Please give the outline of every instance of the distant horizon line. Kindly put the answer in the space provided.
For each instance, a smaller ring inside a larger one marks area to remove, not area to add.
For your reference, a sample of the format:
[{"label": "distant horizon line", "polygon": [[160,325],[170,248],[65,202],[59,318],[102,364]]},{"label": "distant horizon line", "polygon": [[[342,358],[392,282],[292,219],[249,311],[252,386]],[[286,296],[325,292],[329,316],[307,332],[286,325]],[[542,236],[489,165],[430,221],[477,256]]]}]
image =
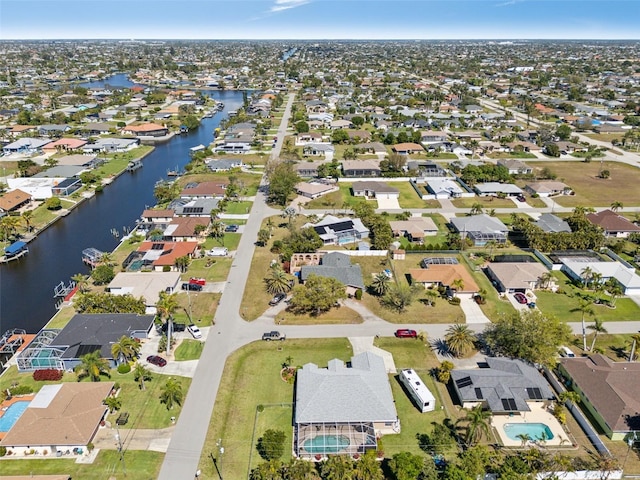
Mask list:
[{"label": "distant horizon line", "polygon": [[310,42],[352,41],[375,42],[404,41],[407,42],[436,42],[451,41],[518,42],[557,41],[565,42],[588,41],[615,42],[620,41],[629,42],[640,41],[640,38],[543,38],[481,38],[420,38],[351,38],[347,37],[341,38],[216,38],[163,38],[159,37],[137,38],[126,37],[116,38],[71,38],[54,37],[50,38],[0,38],[0,42],[57,41],[109,41],[126,42],[149,41],[206,41],[213,42],[217,41],[221,42],[230,41],[266,41],[270,42],[287,41]]}]

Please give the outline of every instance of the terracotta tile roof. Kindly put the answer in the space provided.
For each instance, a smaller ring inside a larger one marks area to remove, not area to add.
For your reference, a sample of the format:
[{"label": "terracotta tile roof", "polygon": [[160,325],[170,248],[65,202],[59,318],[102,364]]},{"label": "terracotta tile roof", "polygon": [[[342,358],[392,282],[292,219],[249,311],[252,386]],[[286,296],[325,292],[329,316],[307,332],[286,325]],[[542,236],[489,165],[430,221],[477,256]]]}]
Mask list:
[{"label": "terracotta tile roof", "polygon": [[151,209],[147,209],[143,211],[142,218],[165,218],[174,216],[174,210],[168,209],[161,209],[157,210]]},{"label": "terracotta tile roof", "polygon": [[31,195],[19,189],[15,189],[6,193],[0,197],[0,210],[6,211],[10,211],[15,208],[30,200],[31,199]]},{"label": "terracotta tile roof", "polygon": [[[43,387],[30,406],[25,411],[0,443],[4,446],[66,446],[85,445],[91,441],[108,408],[102,402],[110,394],[114,382],[83,382],[81,383],[66,383],[55,385],[50,385]],[[33,403],[42,403],[43,407],[35,407]],[[38,402],[43,396],[52,398],[43,398],[44,402]]]},{"label": "terracotta tile roof", "polygon": [[463,279],[463,290],[459,293],[474,293],[479,291],[479,287],[463,265],[429,265],[429,268],[423,269],[410,269],[409,272],[413,282],[424,283],[441,283],[442,285],[452,287],[455,280],[459,279]]},{"label": "terracotta tile roof", "polygon": [[191,188],[186,188],[181,192],[180,196],[195,196],[218,195],[224,195],[227,186],[229,182],[225,180],[218,180],[214,181],[202,182],[195,186]]},{"label": "terracotta tile roof", "polygon": [[149,132],[162,130],[166,130],[166,127],[152,123],[148,123],[139,125],[132,126],[128,126],[122,130],[125,131],[138,132]]},{"label": "terracotta tile roof", "polygon": [[210,224],[211,221],[209,217],[178,217],[173,219],[167,228],[170,233],[165,232],[165,236],[174,238],[179,237],[191,237],[195,235],[195,229],[197,225],[202,225],[206,227]]},{"label": "terracotta tile roof", "polygon": [[162,244],[162,254],[153,263],[154,266],[174,266],[176,259],[187,255],[193,255],[199,246],[197,242],[173,242],[169,241],[167,242],[159,241],[161,242],[144,241],[138,249],[141,252],[146,252],[153,249],[154,245],[158,245]]},{"label": "terracotta tile roof", "polygon": [[603,228],[605,232],[611,233],[614,232],[640,232],[640,227],[631,222],[622,216],[608,209],[597,213],[591,213],[587,215],[587,219],[592,223]]},{"label": "terracotta tile roof", "polygon": [[563,358],[559,361],[583,393],[613,431],[619,431],[640,430],[640,418],[638,414],[640,410],[640,362],[615,362],[600,354],[595,354],[587,357]]},{"label": "terracotta tile roof", "polygon": [[397,152],[400,151],[417,151],[421,152],[425,149],[420,145],[416,143],[400,143],[393,146],[392,149],[393,150]]},{"label": "terracotta tile roof", "polygon": [[71,138],[62,138],[46,145],[43,149],[48,150],[54,150],[58,147],[62,147],[72,149],[76,149],[81,147],[87,144],[87,141],[79,139]]}]

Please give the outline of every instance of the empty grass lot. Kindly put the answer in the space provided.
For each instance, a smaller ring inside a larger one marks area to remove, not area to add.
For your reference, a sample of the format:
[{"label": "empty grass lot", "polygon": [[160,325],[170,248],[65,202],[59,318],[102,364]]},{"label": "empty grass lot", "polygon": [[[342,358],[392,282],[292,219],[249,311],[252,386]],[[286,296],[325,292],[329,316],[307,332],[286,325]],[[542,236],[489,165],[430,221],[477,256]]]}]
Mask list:
[{"label": "empty grass lot", "polygon": [[184,339],[180,344],[175,350],[175,361],[181,361],[196,360],[200,358],[204,345],[204,343],[197,340]]},{"label": "empty grass lot", "polygon": [[377,208],[377,200],[367,200],[362,197],[356,197],[352,195],[352,184],[350,183],[342,182],[338,184],[339,190],[322,196],[311,201],[305,205],[305,209],[321,209],[323,210],[338,209],[338,210],[351,208],[356,205],[363,202],[370,202],[374,208]]},{"label": "empty grass lot", "polygon": [[436,200],[422,200],[409,182],[389,182],[388,185],[399,190],[399,204],[401,208],[406,209],[436,208],[440,208],[440,203]]},{"label": "empty grass lot", "polygon": [[[292,357],[292,365],[302,365],[311,362],[325,368],[328,361],[336,357],[346,362],[352,356],[352,349],[347,339],[322,339],[288,340],[284,342],[255,342],[244,347],[233,353],[227,361],[209,427],[200,463],[204,478],[213,478],[217,476],[209,456],[209,452],[217,452],[216,442],[221,438],[225,451],[222,466],[222,478],[238,479],[246,478],[249,467],[249,457],[253,455],[254,464],[260,462],[255,447],[255,441],[265,432],[261,429],[272,428],[284,431],[291,439],[292,425],[291,410],[285,406],[279,413],[276,407],[267,407],[258,417],[258,427],[255,438],[252,442],[257,405],[283,404],[288,405],[293,402],[293,385],[283,381],[280,376],[280,370],[287,357]],[[287,461],[291,455],[291,449],[285,449],[283,460]],[[275,423],[267,426],[267,422],[261,420],[263,416],[273,419]]]},{"label": "empty grass lot", "polygon": [[[640,169],[629,165],[617,162],[603,162],[602,168],[599,161],[593,161],[589,163],[581,162],[546,162],[542,163],[530,162],[531,167],[540,168],[548,167],[556,175],[557,179],[567,184],[574,191],[576,195],[553,197],[558,204],[566,207],[585,206],[608,206],[612,203],[618,201],[623,202],[625,207],[640,205],[640,190],[637,186],[640,182]],[[610,171],[610,178],[602,179],[598,177],[601,168]]]},{"label": "empty grass lot", "polygon": [[489,196],[485,197],[476,196],[468,198],[459,198],[451,200],[453,205],[458,208],[472,208],[476,204],[480,204],[484,209],[503,208],[514,208],[515,206],[512,200],[504,198],[505,199]]}]

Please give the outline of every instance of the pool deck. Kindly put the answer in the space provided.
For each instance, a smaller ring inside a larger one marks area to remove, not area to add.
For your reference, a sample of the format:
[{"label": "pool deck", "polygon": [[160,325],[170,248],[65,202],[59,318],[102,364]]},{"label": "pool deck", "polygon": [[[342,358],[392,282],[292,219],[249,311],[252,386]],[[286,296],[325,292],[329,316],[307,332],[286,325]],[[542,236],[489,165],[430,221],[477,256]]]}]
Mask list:
[{"label": "pool deck", "polygon": [[[498,435],[500,440],[505,447],[522,447],[522,440],[511,440],[506,434],[504,430],[504,425],[511,423],[541,423],[547,425],[553,433],[554,438],[543,442],[546,447],[560,446],[565,447],[572,447],[572,442],[562,426],[549,410],[545,409],[543,402],[538,403],[528,403],[532,411],[516,413],[512,416],[508,415],[493,415],[491,424],[495,431]],[[529,447],[537,443],[534,438],[534,441],[528,441],[526,447]]]},{"label": "pool deck", "polygon": [[[15,403],[25,401],[32,401],[35,397],[35,395],[31,394],[29,395],[17,396],[12,398],[8,400],[4,400],[0,405],[0,419],[8,408],[8,407]],[[0,440],[2,440],[7,432],[0,432]]]}]

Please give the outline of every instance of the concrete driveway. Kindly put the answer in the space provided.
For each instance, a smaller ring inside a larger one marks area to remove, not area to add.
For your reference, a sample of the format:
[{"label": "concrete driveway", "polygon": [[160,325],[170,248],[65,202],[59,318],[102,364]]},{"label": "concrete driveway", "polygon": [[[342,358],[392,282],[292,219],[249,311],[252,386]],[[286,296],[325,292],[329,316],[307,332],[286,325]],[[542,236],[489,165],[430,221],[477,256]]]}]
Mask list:
[{"label": "concrete driveway", "polygon": [[401,208],[397,198],[380,197],[380,198],[376,197],[378,204],[378,209],[386,210],[399,209]]},{"label": "concrete driveway", "polygon": [[464,313],[466,320],[466,324],[486,324],[491,323],[490,319],[484,314],[480,307],[473,299],[466,297],[459,297],[461,301],[460,306]]}]

